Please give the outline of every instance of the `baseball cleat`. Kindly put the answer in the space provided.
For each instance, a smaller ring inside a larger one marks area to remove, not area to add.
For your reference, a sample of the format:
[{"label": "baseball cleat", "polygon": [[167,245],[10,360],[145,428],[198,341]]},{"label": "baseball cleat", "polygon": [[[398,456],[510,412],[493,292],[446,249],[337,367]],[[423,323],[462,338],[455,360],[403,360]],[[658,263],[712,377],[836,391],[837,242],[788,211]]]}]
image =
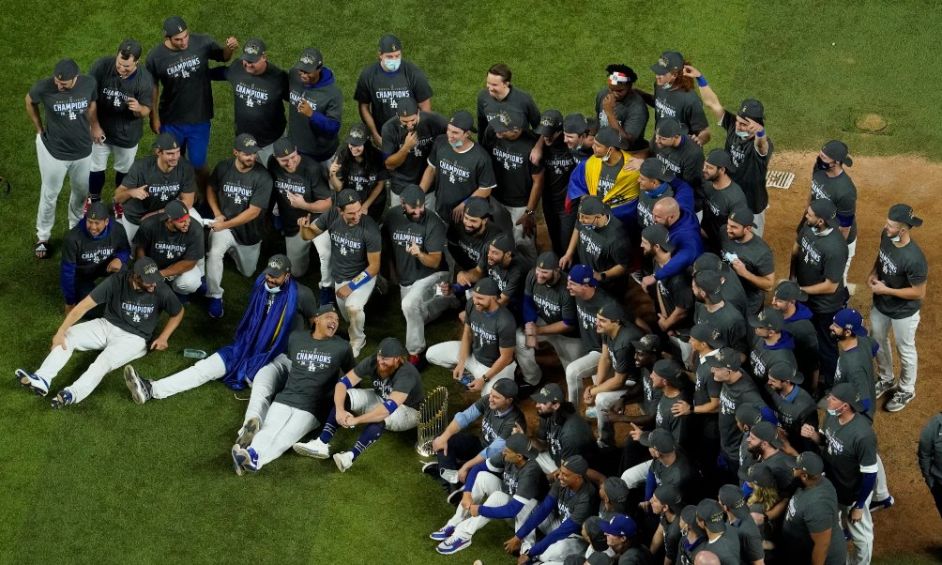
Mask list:
[{"label": "baseball cleat", "polygon": [[209,302],[208,313],[209,317],[212,318],[218,319],[223,317],[224,313],[223,298],[210,298]]},{"label": "baseball cleat", "polygon": [[437,461],[433,461],[422,464],[421,472],[437,478],[440,477],[439,472],[439,465]]},{"label": "baseball cleat", "polygon": [[914,399],[915,395],[914,393],[906,392],[899,390],[897,390],[889,402],[888,401],[885,407],[888,412],[897,412],[903,409]]},{"label": "baseball cleat", "polygon": [[344,472],[352,467],[353,459],[353,453],[349,451],[338,453],[333,455],[333,460],[337,467],[340,472]]},{"label": "baseball cleat", "polygon": [[323,442],[318,437],[316,439],[306,443],[297,442],[293,446],[293,450],[297,453],[301,455],[318,459],[326,459],[330,457],[329,446]]},{"label": "baseball cleat", "polygon": [[249,460],[249,456],[246,450],[236,443],[231,449],[231,457],[235,473],[239,476],[243,476],[245,472],[245,467]]},{"label": "baseball cleat", "polygon": [[72,393],[67,389],[63,389],[51,400],[50,404],[51,408],[55,409],[59,409],[65,406],[70,405],[74,403],[74,399]]},{"label": "baseball cleat", "polygon": [[18,379],[20,384],[25,388],[29,389],[37,395],[45,397],[49,391],[49,383],[44,379],[33,373],[31,373],[21,368],[15,369],[15,375]]},{"label": "baseball cleat", "polygon": [[886,498],[882,500],[874,500],[870,502],[869,509],[871,513],[878,511],[891,508],[895,503],[895,498],[891,495]]},{"label": "baseball cleat", "polygon": [[238,434],[237,440],[237,444],[246,449],[251,443],[255,435],[260,430],[261,422],[257,416],[253,416],[243,425]]},{"label": "baseball cleat", "polygon": [[882,397],[886,393],[891,391],[895,389],[896,387],[894,382],[881,379],[878,379],[875,385],[875,398],[878,399]]},{"label": "baseball cleat", "polygon": [[464,492],[463,488],[457,488],[449,493],[446,498],[446,502],[452,506],[457,507],[460,503],[463,497]]},{"label": "baseball cleat", "polygon": [[450,555],[458,552],[470,546],[471,544],[471,539],[467,539],[456,536],[453,536],[439,544],[436,548],[436,550],[439,554],[446,555]]},{"label": "baseball cleat", "polygon": [[433,540],[443,542],[450,538],[454,532],[455,529],[454,526],[446,525],[440,529],[436,531],[431,533],[429,537]]},{"label": "baseball cleat", "polygon": [[151,384],[150,381],[140,378],[136,370],[130,365],[126,365],[123,372],[125,382],[134,402],[139,405],[143,404],[147,401],[152,398]]}]

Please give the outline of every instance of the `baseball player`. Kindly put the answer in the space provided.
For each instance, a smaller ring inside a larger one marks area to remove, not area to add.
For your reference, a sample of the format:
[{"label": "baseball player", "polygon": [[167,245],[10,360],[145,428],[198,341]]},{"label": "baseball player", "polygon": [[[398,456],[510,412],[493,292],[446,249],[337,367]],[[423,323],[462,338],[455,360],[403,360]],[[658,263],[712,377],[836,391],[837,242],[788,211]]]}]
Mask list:
[{"label": "baseball player", "polygon": [[[592,460],[596,452],[595,440],[590,426],[580,415],[573,404],[565,401],[561,388],[556,383],[550,383],[540,388],[532,397],[539,419],[539,423],[535,438],[535,447],[539,452],[537,461],[544,473],[555,479],[562,461],[574,455],[580,455]],[[599,474],[593,474],[597,478]]]},{"label": "baseball player", "polygon": [[[191,367],[162,379],[152,381],[140,378],[137,371],[129,364],[125,369],[125,380],[134,401],[140,405],[151,399],[165,399],[175,394],[195,388],[212,380],[222,379],[225,384],[236,390],[241,390],[251,383],[261,369],[277,358],[283,352],[290,330],[300,328],[316,314],[317,306],[313,293],[309,288],[296,282],[290,275],[291,263],[285,255],[273,255],[262,272],[257,278],[248,299],[248,305],[237,328],[234,341]],[[253,383],[253,393],[261,387],[260,383]],[[290,317],[291,323],[281,323]],[[287,358],[284,365],[287,369]]]},{"label": "baseball player", "polygon": [[[695,303],[690,276],[685,268],[670,276],[656,281],[654,290],[656,294],[655,311],[657,315],[658,329],[669,336],[672,344],[679,350],[681,363],[689,364],[690,354],[690,346],[680,339],[677,334],[686,334],[692,324]],[[643,228],[641,236],[641,248],[645,257],[651,258],[655,276],[668,265],[676,249],[665,226],[654,224]]]},{"label": "baseball player", "polygon": [[737,485],[727,484],[721,487],[718,493],[718,502],[726,514],[727,522],[738,535],[740,542],[740,548],[741,562],[753,565],[763,565],[765,557],[765,552],[763,548],[763,537],[752,517],[741,490]]},{"label": "baseball player", "polygon": [[365,67],[360,74],[353,97],[358,103],[359,114],[369,133],[375,146],[382,147],[385,140],[384,125],[392,118],[398,115],[402,103],[406,100],[412,100],[422,112],[431,112],[431,101],[433,91],[424,72],[412,62],[404,59],[402,43],[395,35],[385,34],[379,39],[377,61]]},{"label": "baseball player", "polygon": [[[692,424],[687,412],[679,410],[680,406],[689,405],[691,400],[688,393],[688,381],[681,366],[673,360],[663,359],[656,362],[651,372],[652,386],[661,392],[651,423],[654,428],[666,431],[672,436],[674,445],[684,449],[691,447],[690,440],[693,436]],[[632,441],[627,441],[623,449],[622,461],[619,469],[623,480],[632,488],[644,484],[651,464],[650,458],[652,454],[649,449],[640,454],[636,444],[649,448],[650,438],[637,423],[631,423],[628,435]]]},{"label": "baseball player", "polygon": [[809,298],[794,281],[785,280],[778,283],[774,289],[771,301],[772,307],[781,311],[785,320],[784,330],[790,333],[795,341],[795,353],[798,363],[798,369],[806,378],[803,387],[810,392],[817,392],[818,374],[818,337],[812,319],[813,315],[809,308],[803,303]]},{"label": "baseball player", "polygon": [[518,256],[513,239],[506,233],[501,233],[488,242],[486,255],[482,256],[478,265],[470,271],[460,272],[456,276],[458,284],[464,287],[468,287],[483,276],[491,278],[497,283],[500,291],[498,301],[501,306],[506,306],[516,317],[520,315],[520,309],[523,296],[524,284],[527,275],[528,263]]},{"label": "baseball player", "polygon": [[236,137],[233,149],[233,157],[219,162],[214,169],[207,186],[207,202],[214,217],[210,225],[209,248],[206,258],[207,296],[209,300],[209,317],[220,318],[224,315],[223,290],[221,286],[223,274],[223,260],[225,255],[231,255],[240,273],[247,278],[254,274],[260,252],[264,218],[262,211],[267,209],[271,198],[272,179],[263,165],[257,162],[259,147],[254,137],[249,134],[241,134]]},{"label": "baseball player", "polygon": [[722,259],[717,254],[710,252],[703,252],[694,262],[692,266],[692,277],[701,271],[716,271],[720,276],[721,284],[720,295],[724,301],[732,305],[747,319],[750,314],[747,297],[740,278],[727,262]]},{"label": "baseball player", "polygon": [[857,191],[855,184],[843,168],[853,165],[853,160],[848,154],[848,146],[839,140],[831,140],[825,144],[817,156],[813,172],[809,200],[824,199],[831,201],[837,210],[838,229],[847,244],[847,261],[844,267],[843,278],[844,284],[847,285],[847,274],[856,251],[857,235],[856,209]]},{"label": "baseball player", "polygon": [[767,412],[768,411],[753,379],[741,367],[741,356],[738,351],[729,347],[722,347],[716,355],[707,358],[707,362],[712,371],[714,379],[721,384],[720,399],[720,409],[718,419],[722,462],[729,477],[736,475],[739,465],[739,451],[743,436],[736,422],[736,412],[738,407],[747,404],[757,405]]},{"label": "baseball player", "polygon": [[749,323],[753,331],[750,341],[751,345],[748,358],[752,375],[760,385],[766,383],[769,367],[778,362],[783,362],[792,367],[796,367],[797,363],[794,351],[794,340],[788,332],[784,330],[784,318],[781,312],[771,307],[765,307],[756,316],[750,316]]},{"label": "baseball player", "polygon": [[[98,87],[98,96],[96,107],[99,121],[104,137],[103,142],[93,144],[89,176],[89,200],[100,200],[104,185],[109,154],[114,155],[115,187],[120,186],[125,175],[133,164],[143,132],[143,120],[149,116],[153,105],[153,80],[149,72],[139,66],[142,49],[141,44],[133,39],[125,39],[118,47],[116,55],[103,57],[94,62],[89,70],[89,75],[95,79]],[[116,209],[116,216],[120,216],[120,205]]]},{"label": "baseball player", "polygon": [[[471,196],[465,203],[463,215],[460,225],[453,223],[447,228],[446,235],[448,243],[448,252],[446,258],[451,257],[448,271],[454,271],[456,281],[460,278],[462,282],[458,283],[462,290],[471,284],[473,273],[481,263],[485,263],[490,243],[504,231],[494,221],[491,215],[491,208],[486,199]],[[427,195],[425,207],[429,208]]]},{"label": "baseball player", "polygon": [[119,271],[129,262],[130,251],[126,233],[120,223],[110,217],[108,208],[102,202],[93,202],[86,211],[84,219],[71,229],[64,240],[60,271],[60,284],[65,301],[66,314],[94,288],[97,279]]},{"label": "baseball player", "polygon": [[643,229],[655,223],[653,216],[653,205],[662,198],[671,197],[678,201],[679,206],[694,215],[694,202],[693,189],[683,178],[676,175],[655,157],[644,159],[639,169],[639,189],[640,189],[637,214],[639,225]]},{"label": "baseball player", "polygon": [[295,143],[299,152],[313,158],[325,166],[329,165],[339,146],[339,134],[343,109],[343,96],[336,82],[334,72],[323,64],[323,56],[317,48],[305,48],[301,53],[296,64],[289,72],[289,94],[288,137]]},{"label": "baseball player", "polygon": [[654,139],[654,156],[664,164],[665,168],[684,179],[694,190],[694,206],[699,215],[702,209],[704,199],[703,184],[703,177],[705,160],[702,147],[692,140],[696,138],[692,134],[688,135],[682,124],[676,118],[666,117],[657,122]]},{"label": "baseball player", "polygon": [[793,472],[800,485],[789,501],[781,531],[782,542],[777,546],[781,548],[783,559],[791,563],[810,563],[814,565],[843,565],[846,561],[846,545],[840,520],[840,509],[834,485],[824,474],[825,464],[818,455],[811,451],[801,452],[796,460]]},{"label": "baseball player", "polygon": [[414,183],[402,189],[400,204],[388,210],[384,216],[383,229],[391,245],[393,258],[400,285],[401,307],[406,323],[406,346],[410,363],[418,367],[423,363],[422,355],[426,348],[425,325],[443,314],[446,310],[457,306],[456,298],[441,295],[435,290],[443,283],[448,283],[448,273],[445,269],[444,252],[446,240],[446,229],[442,220],[426,207],[426,193]]},{"label": "baseball player", "polygon": [[563,122],[563,139],[576,163],[582,162],[590,157],[594,154],[592,147],[594,143],[594,138],[599,128],[597,119],[591,118],[587,120],[585,116],[580,113],[573,113],[565,116]]},{"label": "baseball player", "polygon": [[634,156],[621,149],[622,142],[618,133],[610,126],[598,130],[592,145],[593,154],[576,166],[571,175],[567,195],[569,202],[573,203],[587,195],[596,196],[611,209],[614,216],[620,220],[628,233],[632,233],[637,223],[637,205],[639,190],[638,182],[639,172],[628,165]]},{"label": "baseball player", "polygon": [[720,331],[721,337],[726,345],[744,354],[749,351],[747,332],[748,325],[740,312],[732,305],[726,303],[722,296],[722,278],[718,271],[704,270],[697,272],[693,279],[692,288],[694,296],[697,300],[694,309],[694,324],[708,323]]},{"label": "baseball player", "polygon": [[707,539],[703,550],[713,553],[718,558],[716,562],[724,565],[729,564],[742,563],[740,553],[740,533],[727,523],[727,516],[719,502],[713,499],[704,499],[696,507],[696,520],[700,528],[706,532]]},{"label": "baseball player", "polygon": [[731,211],[724,229],[720,236],[722,240],[721,253],[728,261],[729,267],[737,276],[746,295],[748,314],[757,313],[765,303],[766,292],[772,290],[775,280],[775,269],[773,253],[769,245],[755,233],[755,215],[747,206],[741,205]]},{"label": "baseball player", "polygon": [[331,270],[338,307],[347,323],[354,355],[358,356],[366,341],[364,308],[376,285],[376,278],[379,273],[382,245],[379,229],[371,218],[365,215],[365,209],[355,191],[346,188],[336,196],[336,205],[312,222],[303,217],[300,224],[302,238],[309,240],[329,231],[331,246]]},{"label": "baseball player", "polygon": [[333,304],[319,306],[315,317],[312,331],[300,330],[292,333],[288,340],[286,351],[290,364],[290,370],[283,389],[275,395],[270,407],[248,446],[244,447],[239,443],[234,444],[231,450],[233,466],[237,475],[243,475],[245,471],[257,472],[265,465],[276,459],[307,434],[318,427],[329,400],[330,391],[343,375],[354,367],[355,361],[350,344],[334,334],[339,325],[339,318]]},{"label": "baseball player", "polygon": [[697,218],[694,213],[681,207],[677,199],[670,197],[663,197],[656,202],[652,208],[652,217],[655,223],[662,225],[668,229],[670,239],[675,248],[669,261],[655,274],[645,276],[641,283],[645,290],[656,282],[673,276],[679,272],[690,267],[703,252],[703,243]]},{"label": "baseball player", "polygon": [[430,534],[430,538],[440,542],[436,548],[437,553],[451,555],[470,546],[474,534],[493,519],[513,519],[515,531],[520,528],[537,502],[538,496],[543,485],[543,475],[535,459],[536,455],[524,433],[513,433],[507,439],[501,452],[476,465],[469,471],[467,480],[462,490],[461,501],[455,513],[442,528]]},{"label": "baseball player", "polygon": [[[50,404],[55,409],[80,402],[89,396],[109,372],[145,355],[148,350],[162,351],[168,347],[168,340],[182,321],[184,309],[165,283],[152,259],[144,258],[135,262],[133,270],[127,269],[112,275],[94,289],[69,312],[53,337],[51,350],[41,365],[34,373],[18,368],[15,373],[22,385],[41,396],[46,396],[53,380],[69,360],[75,351],[101,351],[94,361],[72,385],[59,391]],[[84,322],[78,323],[90,310],[100,304],[104,306],[104,317]],[[158,336],[152,340],[162,312],[166,312],[171,316]]]},{"label": "baseball player", "polygon": [[658,525],[653,534],[649,546],[652,554],[657,555],[663,550],[666,563],[673,563],[677,561],[677,546],[680,541],[681,535],[679,524],[680,512],[683,506],[681,493],[671,483],[665,483],[656,488],[650,500],[650,507],[651,513],[658,518]]},{"label": "baseball player", "polygon": [[493,65],[488,69],[486,79],[486,87],[479,91],[477,98],[477,131],[484,132],[490,122],[502,111],[512,110],[524,116],[526,124],[529,128],[536,128],[539,124],[540,112],[531,95],[524,91],[516,88],[511,83],[512,71],[506,64],[498,63]]},{"label": "baseball player", "polygon": [[228,62],[240,44],[234,36],[228,37],[224,46],[220,46],[211,36],[200,34],[191,34],[185,21],[180,16],[171,16],[163,21],[164,40],[149,51],[145,67],[154,79],[152,99],[159,102],[150,113],[151,130],[156,134],[167,132],[175,138],[189,161],[195,169],[197,182],[202,190],[208,181],[207,155],[213,106],[209,61]]},{"label": "baseball player", "polygon": [[[332,192],[320,163],[308,156],[301,154],[292,140],[284,136],[272,144],[273,156],[268,159],[266,167],[272,177],[274,198],[278,208],[285,237],[286,254],[290,259],[295,277],[302,277],[308,272],[311,242],[301,238],[298,220],[308,215],[315,219],[332,207]],[[314,238],[313,243],[318,255],[320,267],[320,289],[329,288],[332,296],[332,281],[330,267],[330,238],[326,232]],[[322,304],[331,301],[321,299]]]},{"label": "baseball player", "polygon": [[625,279],[631,259],[630,243],[625,237],[625,230],[620,220],[613,215],[613,211],[596,196],[587,195],[580,199],[576,227],[571,236],[567,250],[560,260],[560,267],[567,268],[575,262],[588,265],[593,269],[595,278],[599,281],[601,287],[611,294],[624,291]]},{"label": "baseball player", "polygon": [[569,179],[578,162],[565,142],[564,121],[562,114],[557,110],[552,109],[542,112],[540,123],[535,132],[542,137],[543,149],[541,162],[544,173],[544,187],[542,198],[543,219],[546,224],[553,251],[559,255],[564,254],[574,226],[575,215],[566,210],[565,204]]},{"label": "baseball player", "polygon": [[693,89],[693,81],[685,74],[686,62],[682,53],[666,50],[650,68],[656,75],[653,94],[641,93],[647,103],[654,108],[655,124],[656,128],[664,119],[676,119],[693,136],[693,140],[697,145],[705,146],[711,138],[709,125],[703,111],[703,104]]},{"label": "baseball player", "polygon": [[715,252],[720,250],[727,224],[728,217],[737,208],[746,206],[746,199],[741,187],[732,179],[731,174],[736,171],[731,156],[724,149],[714,149],[707,156],[703,164],[702,176],[703,180],[702,188],[704,196],[701,229],[708,248]]},{"label": "baseball player", "polygon": [[[793,471],[795,458],[782,451],[784,444],[779,436],[777,426],[767,421],[761,421],[749,427],[749,433],[745,435],[744,443],[754,461],[750,464],[763,464],[772,474],[777,492],[784,499],[790,496],[794,489],[794,482]],[[779,512],[770,511],[766,513],[773,519],[778,518]],[[748,469],[744,464],[741,469],[741,475],[748,476]]]},{"label": "baseball player", "polygon": [[[363,431],[351,449],[333,454],[333,460],[340,471],[345,472],[368,447],[377,441],[386,429],[395,432],[406,431],[416,427],[420,419],[418,408],[424,397],[421,378],[416,368],[403,360],[406,352],[399,339],[387,337],[380,342],[376,355],[366,358],[339,380],[334,391],[334,404],[318,438],[306,443],[295,443],[293,449],[297,453],[323,460],[330,456],[329,444],[339,426],[350,428],[365,424]],[[367,379],[371,379],[371,389],[355,388]]]},{"label": "baseball player", "polygon": [[847,382],[853,386],[859,397],[859,401],[863,409],[862,413],[872,421],[876,411],[874,358],[878,345],[869,337],[860,312],[850,308],[844,308],[835,314],[830,330],[837,343],[839,356],[834,378],[834,383]]},{"label": "baseball player", "polygon": [[427,159],[428,166],[425,170],[419,185],[428,195],[427,202],[449,226],[454,223],[460,223],[466,206],[470,197],[479,197],[487,201],[496,182],[491,159],[486,149],[472,141],[470,135],[473,130],[473,117],[466,111],[457,111],[449,120],[445,136],[439,136],[434,143]]},{"label": "baseball player", "polygon": [[390,207],[399,205],[398,198],[405,186],[410,184],[419,185],[428,165],[427,158],[436,139],[447,132],[448,121],[442,115],[429,111],[421,111],[413,98],[400,98],[397,103],[394,116],[383,124],[376,124],[381,127],[382,151],[385,157],[385,165],[390,173]]},{"label": "baseball player", "polygon": [[696,555],[700,553],[708,553],[704,551],[707,541],[706,534],[696,521],[696,506],[692,505],[688,505],[681,510],[679,521],[679,526],[681,533],[681,537],[678,544],[677,553],[677,563],[684,565],[693,565]]},{"label": "baseball player", "polygon": [[201,286],[202,271],[205,255],[202,229],[194,225],[185,204],[177,199],[168,203],[162,214],[150,216],[142,224],[135,237],[134,244],[137,258],[150,257],[156,262],[161,274],[182,302],[186,303],[188,296],[198,291]]},{"label": "baseball player", "polygon": [[577,319],[579,326],[579,334],[584,354],[570,363],[566,368],[567,398],[574,406],[579,406],[583,393],[583,380],[596,373],[601,356],[602,338],[597,329],[597,314],[602,307],[613,300],[605,291],[599,288],[591,267],[587,265],[577,264],[571,268],[568,279],[567,288],[570,294],[575,298]]},{"label": "baseball player", "polygon": [[516,323],[512,314],[498,302],[500,292],[497,282],[490,278],[483,278],[473,286],[472,296],[465,310],[464,327],[461,340],[438,343],[427,350],[426,357],[429,363],[452,370],[452,376],[456,382],[466,378],[464,373],[470,373],[473,378],[466,386],[468,390],[487,396],[493,387],[502,380],[509,379],[512,383],[516,364],[514,357]]},{"label": "baseball player", "polygon": [[245,42],[240,59],[231,65],[214,67],[209,73],[213,81],[227,81],[232,86],[235,124],[235,134],[247,133],[255,138],[259,146],[258,161],[264,164],[268,162],[273,153],[273,143],[283,135],[286,127],[285,102],[288,98],[288,73],[269,61],[265,42],[257,38],[251,38]]},{"label": "baseball player", "polygon": [[377,223],[381,221],[382,215],[386,209],[386,188],[388,173],[379,149],[367,142],[368,134],[363,124],[356,124],[351,127],[344,144],[339,148],[335,157],[328,167],[328,178],[331,188],[337,192],[349,188],[356,192],[364,208]]},{"label": "baseball player", "polygon": [[[878,256],[868,277],[868,284],[873,294],[873,306],[870,313],[870,319],[873,338],[879,346],[877,354],[877,366],[876,399],[895,388],[893,396],[885,406],[888,411],[895,412],[903,409],[914,398],[918,364],[915,336],[920,319],[921,302],[925,295],[928,267],[924,253],[911,236],[911,230],[923,223],[922,219],[914,215],[912,208],[905,204],[896,204],[890,208],[881,239]],[[898,383],[894,384],[893,365],[893,352],[888,338],[891,327],[893,332],[895,345],[900,358],[900,374]]]},{"label": "baseball player", "polygon": [[607,79],[606,87],[597,92],[595,103],[595,111],[598,118],[600,127],[612,127],[623,140],[622,150],[646,153],[649,144],[643,137],[649,119],[648,110],[643,98],[632,89],[638,78],[633,69],[623,64],[611,64],[606,67]]},{"label": "baseball player", "polygon": [[800,430],[807,423],[817,429],[818,423],[817,405],[809,393],[801,387],[805,377],[801,372],[796,370],[794,365],[784,361],[776,361],[767,366],[767,395],[771,400],[774,411],[779,424],[785,432],[789,444],[799,452],[814,448],[808,440],[801,435]]},{"label": "baseball player", "polygon": [[[92,144],[104,142],[104,134],[98,122],[96,109],[97,85],[91,76],[81,75],[77,63],[71,59],[61,59],[55,66],[52,76],[36,82],[25,97],[26,109],[36,132],[36,149],[41,181],[41,188],[36,222],[37,238],[34,250],[35,258],[44,259],[50,254],[49,241],[55,220],[56,202],[66,176],[70,178],[69,221],[70,230],[82,219],[82,209],[88,193],[88,181]],[[44,107],[45,123],[39,112],[39,105]]]},{"label": "baseball player", "polygon": [[920,471],[930,491],[934,498],[937,509],[942,517],[942,411],[931,418],[921,432],[917,452]]},{"label": "baseball player", "polygon": [[764,121],[764,107],[760,101],[753,99],[744,99],[735,114],[726,110],[703,74],[691,65],[685,65],[683,71],[684,75],[695,80],[699,89],[703,105],[712,113],[726,133],[724,147],[729,153],[736,168],[732,177],[742,188],[747,200],[748,205],[755,217],[755,234],[762,237],[764,231],[765,215],[769,200],[766,182],[768,167],[773,151],[773,144],[766,131]]}]

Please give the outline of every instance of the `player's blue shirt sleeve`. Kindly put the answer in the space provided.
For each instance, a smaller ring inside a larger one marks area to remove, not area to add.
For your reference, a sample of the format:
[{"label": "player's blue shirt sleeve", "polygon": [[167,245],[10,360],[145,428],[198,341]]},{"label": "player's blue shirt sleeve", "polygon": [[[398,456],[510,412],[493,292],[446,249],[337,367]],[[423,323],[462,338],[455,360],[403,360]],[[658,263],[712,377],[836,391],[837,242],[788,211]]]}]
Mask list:
[{"label": "player's blue shirt sleeve", "polygon": [[515,498],[511,498],[507,504],[498,507],[480,506],[478,510],[479,515],[491,519],[507,519],[515,517],[524,506],[523,502]]},{"label": "player's blue shirt sleeve", "polygon": [[646,477],[645,487],[645,491],[644,500],[649,501],[652,497],[657,486],[657,482],[652,468],[650,466]]},{"label": "player's blue shirt sleeve", "polygon": [[487,460],[477,464],[470,469],[464,486],[462,490],[465,492],[471,492],[477,476],[480,472],[488,470]]},{"label": "player's blue shirt sleeve", "polygon": [[538,316],[537,309],[532,295],[525,294],[522,304],[522,316],[524,323],[536,322]]},{"label": "player's blue shirt sleeve", "polygon": [[77,302],[76,281],[76,273],[77,271],[75,263],[62,261],[60,269],[60,284],[66,304],[73,305]]},{"label": "player's blue shirt sleeve", "polygon": [[338,134],[341,125],[339,120],[333,119],[322,113],[314,111],[310,117],[309,121],[313,128],[321,132],[330,135]]},{"label": "player's blue shirt sleeve", "polygon": [[538,506],[533,509],[524,523],[517,531],[515,535],[518,539],[522,540],[549,516],[555,506],[557,501],[556,497],[551,495],[547,495]]},{"label": "player's blue shirt sleeve", "polygon": [[493,456],[502,452],[506,442],[505,438],[497,437],[494,441],[483,449],[479,454],[486,459],[488,459]]},{"label": "player's blue shirt sleeve", "polygon": [[454,419],[459,425],[460,429],[463,429],[467,427],[481,416],[481,413],[476,404],[472,404],[471,406],[455,415]]},{"label": "player's blue shirt sleeve", "polygon": [[551,545],[574,534],[578,533],[581,529],[579,524],[575,522],[570,518],[566,518],[558,527],[548,534],[541,540],[531,547],[528,553],[531,557],[540,555]]},{"label": "player's blue shirt sleeve", "polygon": [[674,192],[674,197],[682,209],[685,209],[692,214],[694,213],[694,199],[692,187],[680,176],[676,176],[669,183]]}]

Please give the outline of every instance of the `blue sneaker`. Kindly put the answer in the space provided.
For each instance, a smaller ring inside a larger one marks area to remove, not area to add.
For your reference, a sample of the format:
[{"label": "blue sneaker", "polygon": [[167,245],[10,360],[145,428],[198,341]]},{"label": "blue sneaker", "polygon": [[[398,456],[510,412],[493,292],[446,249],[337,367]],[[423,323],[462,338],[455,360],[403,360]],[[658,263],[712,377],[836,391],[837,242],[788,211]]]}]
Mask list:
[{"label": "blue sneaker", "polygon": [[15,369],[15,375],[22,386],[29,389],[37,395],[45,397],[49,391],[49,383],[44,379],[33,373],[31,373],[21,368]]},{"label": "blue sneaker", "polygon": [[59,409],[65,406],[70,405],[74,403],[74,399],[72,393],[67,389],[62,389],[50,403],[51,408],[55,409]]},{"label": "blue sneaker", "polygon": [[442,528],[430,534],[430,539],[437,541],[443,542],[447,540],[451,537],[454,532],[455,526],[447,525]]},{"label": "blue sneaker", "polygon": [[198,296],[205,296],[208,290],[208,286],[204,275],[201,279],[201,283],[200,285],[194,294]]},{"label": "blue sneaker", "polygon": [[210,298],[208,311],[208,315],[212,318],[218,319],[223,317],[224,313],[223,300],[222,298]]},{"label": "blue sneaker", "polygon": [[871,513],[878,511],[891,508],[895,504],[895,500],[892,495],[882,500],[874,500],[870,502],[869,509]]},{"label": "blue sneaker", "polygon": [[470,546],[471,544],[471,539],[465,539],[457,536],[453,536],[439,544],[436,548],[436,550],[439,554],[446,555],[450,555],[458,552]]}]

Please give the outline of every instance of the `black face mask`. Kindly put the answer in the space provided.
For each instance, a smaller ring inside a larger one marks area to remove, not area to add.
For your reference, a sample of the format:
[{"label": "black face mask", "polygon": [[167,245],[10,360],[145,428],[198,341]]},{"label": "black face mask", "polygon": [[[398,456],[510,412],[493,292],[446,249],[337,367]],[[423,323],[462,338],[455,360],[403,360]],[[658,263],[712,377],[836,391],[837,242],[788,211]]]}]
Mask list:
[{"label": "black face mask", "polygon": [[815,163],[815,169],[819,170],[826,171],[830,169],[833,163],[827,163],[823,161],[819,156]]}]

